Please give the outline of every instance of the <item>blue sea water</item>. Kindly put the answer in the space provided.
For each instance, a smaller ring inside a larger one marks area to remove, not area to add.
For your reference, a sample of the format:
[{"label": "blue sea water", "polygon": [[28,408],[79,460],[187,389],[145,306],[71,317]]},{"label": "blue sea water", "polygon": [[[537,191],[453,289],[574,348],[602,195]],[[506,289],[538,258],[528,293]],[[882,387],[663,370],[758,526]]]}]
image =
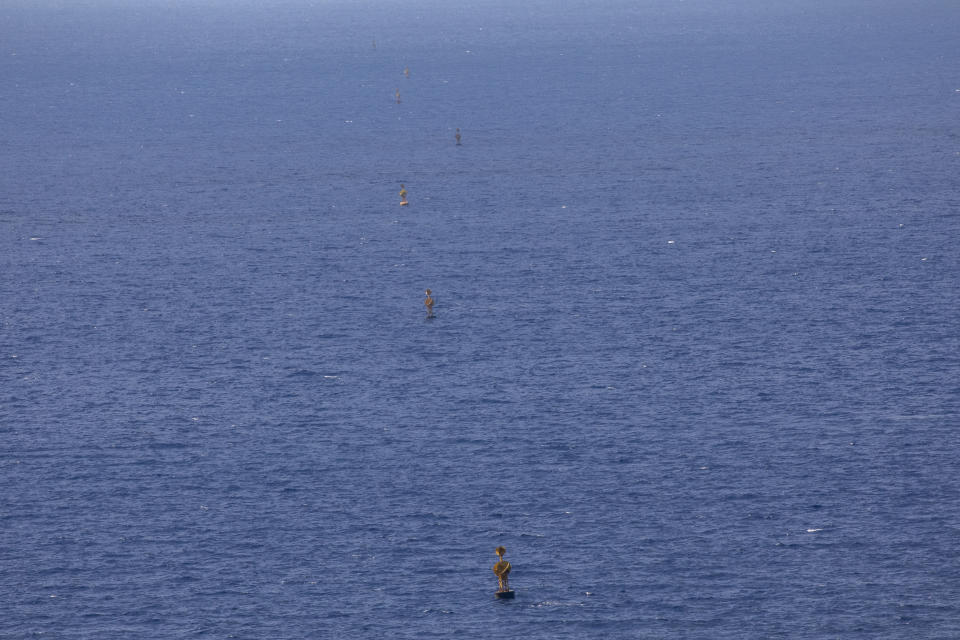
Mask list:
[{"label": "blue sea water", "polygon": [[[960,335],[960,183],[960,11],[953,2],[841,0],[370,1],[4,0],[0,9],[0,639],[360,638],[859,638],[960,638]],[[495,601],[494,547],[506,546],[515,601]],[[422,300],[428,286],[437,298],[436,319],[426,321]],[[411,205],[398,207],[401,182]]]}]

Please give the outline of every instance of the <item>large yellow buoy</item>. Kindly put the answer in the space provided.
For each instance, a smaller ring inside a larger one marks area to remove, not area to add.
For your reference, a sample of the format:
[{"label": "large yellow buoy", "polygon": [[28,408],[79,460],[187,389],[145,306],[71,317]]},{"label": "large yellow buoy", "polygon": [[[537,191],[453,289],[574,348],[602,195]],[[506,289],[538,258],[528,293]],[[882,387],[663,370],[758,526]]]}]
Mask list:
[{"label": "large yellow buoy", "polygon": [[502,558],[506,550],[503,546],[499,546],[495,549],[495,553],[500,560],[491,568],[498,579],[499,587],[497,592],[495,592],[495,597],[503,599],[509,599],[514,598],[515,592],[509,588],[508,577],[512,567],[510,563]]}]

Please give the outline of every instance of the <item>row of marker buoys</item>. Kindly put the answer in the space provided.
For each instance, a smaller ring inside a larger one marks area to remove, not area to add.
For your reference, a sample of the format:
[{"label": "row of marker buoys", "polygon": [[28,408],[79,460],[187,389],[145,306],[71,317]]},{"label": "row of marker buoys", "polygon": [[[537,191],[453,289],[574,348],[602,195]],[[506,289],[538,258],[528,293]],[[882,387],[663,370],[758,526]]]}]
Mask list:
[{"label": "row of marker buoys", "polygon": [[[425,298],[424,302],[427,312],[427,319],[433,319],[435,316],[433,309],[435,301],[431,294],[431,289],[427,288],[425,294]],[[401,183],[399,192],[400,200],[400,206],[408,206],[409,202],[407,198],[408,193],[403,183]],[[460,129],[456,127],[455,137],[456,145],[461,146],[462,135]],[[400,89],[395,87],[395,99],[397,104],[401,103]],[[403,73],[406,78],[410,78],[410,71],[409,67],[405,67]],[[505,591],[501,590],[503,594],[509,593],[511,595],[498,595],[498,597],[512,597],[513,591]],[[509,563],[507,562],[507,568],[506,572],[509,573]],[[376,48],[376,43],[374,39],[373,48]]]},{"label": "row of marker buoys", "polygon": [[[410,205],[406,197],[407,193],[403,184],[402,183],[400,192],[401,200],[400,205],[405,206]],[[456,146],[462,146],[462,136],[460,128],[456,128],[455,139]],[[399,88],[395,88],[395,100],[398,105],[402,102]],[[410,78],[410,71],[409,67],[405,67],[403,73],[406,78]],[[374,39],[373,46],[376,49],[376,42]]]},{"label": "row of marker buoys", "polygon": [[[512,568],[511,563],[503,559],[506,549],[502,546],[498,546],[495,550],[498,560],[492,568],[493,573],[498,577],[498,589],[495,593],[495,597],[499,599],[511,599],[515,598],[515,593],[509,586],[509,574]],[[424,303],[428,319],[435,318],[434,310],[435,300],[432,295],[431,288],[426,288]],[[399,194],[401,199],[400,206],[409,206],[405,185],[401,182]],[[462,137],[460,128],[456,128],[455,136],[456,146],[462,146]],[[396,103],[401,103],[400,90],[396,87],[395,92]],[[404,67],[404,75],[407,78],[411,77],[409,67]],[[376,48],[375,40],[372,47]]]}]

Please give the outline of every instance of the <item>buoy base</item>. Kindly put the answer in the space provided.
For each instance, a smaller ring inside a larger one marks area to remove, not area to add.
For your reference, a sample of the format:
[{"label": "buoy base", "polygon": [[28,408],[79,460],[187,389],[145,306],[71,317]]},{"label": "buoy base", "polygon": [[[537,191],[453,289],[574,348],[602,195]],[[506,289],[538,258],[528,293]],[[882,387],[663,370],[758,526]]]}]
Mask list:
[{"label": "buoy base", "polygon": [[515,592],[512,590],[508,590],[506,591],[499,591],[495,592],[495,597],[499,599],[513,599],[515,596]]}]

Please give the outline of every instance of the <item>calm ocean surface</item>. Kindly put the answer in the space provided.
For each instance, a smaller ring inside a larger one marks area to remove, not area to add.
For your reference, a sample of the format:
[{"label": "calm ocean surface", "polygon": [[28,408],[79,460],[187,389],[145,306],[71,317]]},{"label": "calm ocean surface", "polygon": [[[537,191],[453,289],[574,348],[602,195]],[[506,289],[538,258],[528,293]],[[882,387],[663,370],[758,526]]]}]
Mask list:
[{"label": "calm ocean surface", "polygon": [[[960,639],[960,7],[948,0],[581,0],[375,1],[3,0],[0,17],[0,639],[484,639]],[[516,600],[496,601],[493,548],[503,544]],[[424,320],[423,294],[429,286],[437,299],[435,320]],[[398,207],[401,182],[411,205]]]}]

